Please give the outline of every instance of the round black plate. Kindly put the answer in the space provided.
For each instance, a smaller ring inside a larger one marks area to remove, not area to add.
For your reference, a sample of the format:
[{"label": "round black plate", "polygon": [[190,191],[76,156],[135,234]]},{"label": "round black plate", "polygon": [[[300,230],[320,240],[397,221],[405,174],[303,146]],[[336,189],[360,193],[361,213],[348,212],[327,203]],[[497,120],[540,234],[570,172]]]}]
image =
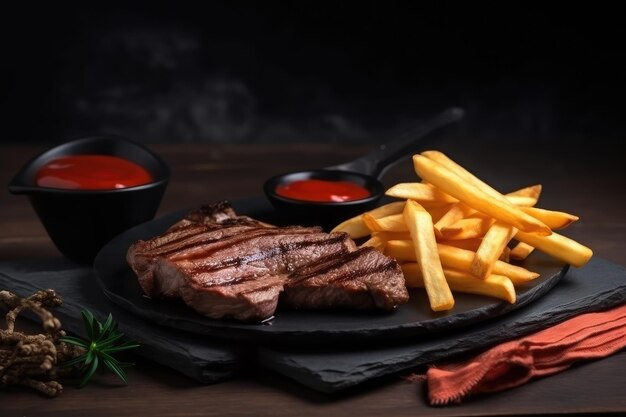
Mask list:
[{"label": "round black plate", "polygon": [[[356,339],[369,339],[384,336],[385,340],[392,338],[408,338],[426,333],[439,332],[467,326],[477,322],[502,315],[531,302],[551,289],[565,273],[568,266],[535,251],[522,265],[541,274],[539,278],[524,287],[518,287],[517,303],[511,304],[492,298],[455,292],[455,308],[446,312],[434,312],[430,310],[425,291],[419,289],[411,290],[410,303],[400,306],[392,312],[332,311],[309,311],[278,309],[274,318],[263,323],[243,323],[235,321],[210,319],[202,316],[179,301],[150,299],[144,296],[135,275],[127,264],[125,258],[128,247],[138,239],[146,239],[161,233],[176,221],[184,216],[187,211],[181,211],[137,226],[116,237],[101,250],[94,263],[95,272],[107,297],[120,306],[154,323],[199,334],[238,340],[319,344],[348,340],[353,343]],[[255,198],[232,203],[238,213],[247,215],[280,225],[280,220],[264,198]]]}]

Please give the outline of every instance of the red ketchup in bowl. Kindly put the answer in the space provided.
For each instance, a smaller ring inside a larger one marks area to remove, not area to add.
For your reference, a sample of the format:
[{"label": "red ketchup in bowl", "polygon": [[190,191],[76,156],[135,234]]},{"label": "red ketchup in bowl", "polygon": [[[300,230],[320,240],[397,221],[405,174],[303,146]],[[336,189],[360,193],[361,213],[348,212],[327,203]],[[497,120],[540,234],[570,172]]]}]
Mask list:
[{"label": "red ketchup in bowl", "polygon": [[280,196],[296,200],[316,202],[341,202],[357,200],[369,197],[371,194],[369,190],[358,184],[347,181],[333,181],[317,179],[308,179],[306,180],[298,180],[285,184],[277,186],[275,192]]},{"label": "red ketchup in bowl", "polygon": [[37,185],[43,187],[69,189],[96,190],[127,188],[150,183],[153,179],[150,173],[143,167],[126,159],[109,155],[72,155],[64,156],[50,160],[37,171],[36,178]]}]

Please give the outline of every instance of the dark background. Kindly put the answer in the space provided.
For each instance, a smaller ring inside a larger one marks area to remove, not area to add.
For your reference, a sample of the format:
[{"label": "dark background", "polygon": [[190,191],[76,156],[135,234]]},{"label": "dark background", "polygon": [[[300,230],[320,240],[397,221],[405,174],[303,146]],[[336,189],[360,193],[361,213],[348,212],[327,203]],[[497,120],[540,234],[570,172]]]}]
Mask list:
[{"label": "dark background", "polygon": [[462,128],[463,137],[491,136],[509,140],[571,140],[577,143],[592,140],[618,141],[626,132],[624,121],[624,12],[615,6],[593,2],[578,6],[571,2],[556,6],[526,2],[406,2],[375,1],[225,2],[155,2],[39,5],[36,1],[3,7],[0,115],[3,143],[58,142],[96,133],[118,133],[143,142],[274,142],[297,141],[344,142],[378,142],[392,138],[420,118],[455,104],[464,107],[469,114]]}]

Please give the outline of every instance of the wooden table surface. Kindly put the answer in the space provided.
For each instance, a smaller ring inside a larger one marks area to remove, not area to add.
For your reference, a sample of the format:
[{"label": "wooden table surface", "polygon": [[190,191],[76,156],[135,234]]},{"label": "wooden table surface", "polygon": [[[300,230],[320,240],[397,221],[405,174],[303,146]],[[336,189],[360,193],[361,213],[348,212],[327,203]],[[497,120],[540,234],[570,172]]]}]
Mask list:
[{"label": "wooden table surface", "polygon": [[[338,395],[325,395],[310,390],[278,375],[251,370],[236,379],[214,385],[202,386],[168,368],[140,358],[129,372],[130,386],[121,387],[113,380],[103,379],[80,390],[69,387],[57,399],[49,399],[27,390],[14,388],[0,392],[0,417],[45,415],[72,416],[195,416],[264,415],[283,416],[344,415],[348,413],[359,416],[474,415],[512,415],[626,412],[626,352],[622,351],[610,358],[580,365],[554,376],[538,380],[508,391],[472,399],[458,405],[443,407],[429,407],[425,400],[424,387],[421,383],[408,383],[399,376],[387,377]],[[540,206],[574,212],[582,219],[564,233],[594,249],[595,255],[625,265],[624,249],[626,240],[625,158],[609,140],[591,150],[575,139],[532,143],[482,140],[479,147],[474,139],[443,140],[437,147],[502,191],[540,182],[545,186]],[[349,160],[367,150],[368,146],[340,146],[305,144],[285,145],[158,145],[150,146],[171,166],[172,178],[158,215],[223,199],[235,199],[260,194],[263,179],[278,172],[329,165]],[[28,260],[59,256],[24,196],[11,196],[5,188],[0,193],[0,260]],[[0,146],[0,183],[4,187],[22,164],[45,147]],[[408,161],[394,168],[384,179],[387,184],[415,178]]]}]

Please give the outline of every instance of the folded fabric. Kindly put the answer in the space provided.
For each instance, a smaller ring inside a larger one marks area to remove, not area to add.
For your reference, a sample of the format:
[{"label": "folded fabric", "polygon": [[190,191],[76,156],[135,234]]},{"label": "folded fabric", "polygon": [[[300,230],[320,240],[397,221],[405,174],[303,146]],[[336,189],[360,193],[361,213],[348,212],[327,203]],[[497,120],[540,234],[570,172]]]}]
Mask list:
[{"label": "folded fabric", "polygon": [[429,402],[433,405],[443,405],[453,402],[460,402],[463,398],[480,393],[496,392],[521,385],[534,378],[555,374],[568,368],[577,361],[595,359],[608,356],[626,347],[626,304],[607,311],[583,314],[536,333],[495,346],[471,359],[463,362],[431,366],[426,373]]}]

